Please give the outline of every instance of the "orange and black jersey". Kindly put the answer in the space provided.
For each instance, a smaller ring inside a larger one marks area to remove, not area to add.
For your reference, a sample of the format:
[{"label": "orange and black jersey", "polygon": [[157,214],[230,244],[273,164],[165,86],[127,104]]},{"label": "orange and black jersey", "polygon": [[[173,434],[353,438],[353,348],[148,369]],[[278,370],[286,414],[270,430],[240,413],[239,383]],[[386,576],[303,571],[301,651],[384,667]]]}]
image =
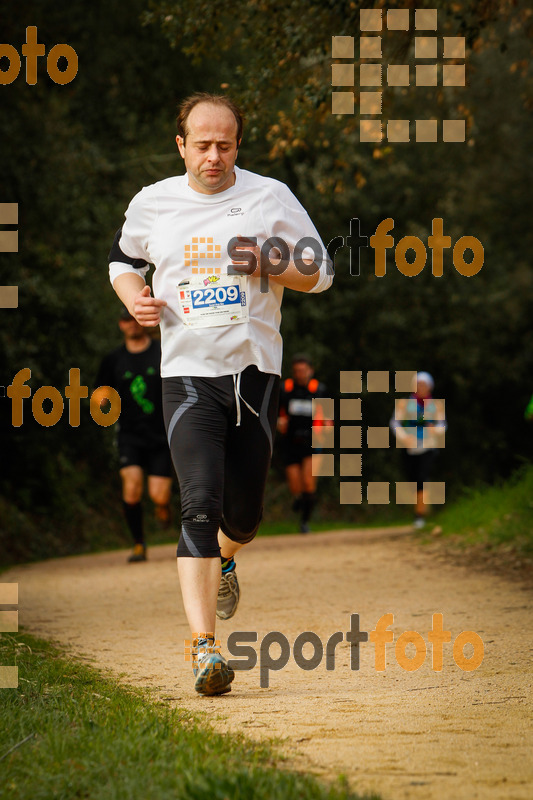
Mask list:
[{"label": "orange and black jersey", "polygon": [[322,425],[322,415],[315,405],[315,419],[313,423],[313,400],[329,396],[326,386],[315,378],[311,379],[307,385],[299,385],[289,378],[282,382],[280,394],[279,416],[288,418],[287,439],[294,443],[306,444],[311,445],[312,437],[312,425]]}]

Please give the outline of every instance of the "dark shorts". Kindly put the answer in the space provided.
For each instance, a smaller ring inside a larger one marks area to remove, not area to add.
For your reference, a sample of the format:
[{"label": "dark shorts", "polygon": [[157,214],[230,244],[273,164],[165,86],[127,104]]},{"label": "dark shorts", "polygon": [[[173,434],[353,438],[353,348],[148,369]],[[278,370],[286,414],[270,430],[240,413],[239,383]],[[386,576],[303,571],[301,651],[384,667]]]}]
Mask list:
[{"label": "dark shorts", "polygon": [[148,476],[168,477],[172,477],[172,464],[169,449],[166,443],[155,446],[147,446],[131,440],[124,439],[118,441],[119,459],[119,464],[121,469],[125,467],[134,466],[140,466]]},{"label": "dark shorts", "polygon": [[[256,534],[262,515],[264,492],[270,463],[278,408],[279,376],[260,372],[254,365],[241,372],[240,394],[243,399],[237,403],[233,375],[212,378],[190,377],[163,378],[163,411],[172,458],[180,486],[182,517],[182,533],[178,547],[178,556],[214,557],[220,553],[217,537],[219,527],[233,541],[243,543],[250,541]],[[237,426],[237,410],[240,405],[241,420]],[[257,416],[246,406],[244,400],[257,412]]]},{"label": "dark shorts", "polygon": [[434,463],[438,453],[437,449],[432,449],[418,455],[412,455],[403,450],[402,454],[406,476],[408,481],[417,483],[417,491],[422,491],[424,482],[431,480],[431,475]]},{"label": "dark shorts", "polygon": [[289,466],[295,464],[301,464],[304,459],[309,458],[315,453],[320,452],[316,449],[312,449],[311,443],[300,442],[292,440],[284,441],[284,445],[282,453],[285,466]]},{"label": "dark shorts", "polygon": [[[180,486],[182,528],[177,555],[210,558],[220,554],[217,538],[219,526],[231,541],[244,544],[255,537],[263,512],[263,501],[276,425],[280,380],[278,376],[265,373],[252,366],[241,372],[240,394],[243,399],[237,402],[233,374],[214,378],[183,377],[177,378],[163,378],[163,412],[172,458]],[[246,406],[244,400],[256,411],[257,416]],[[239,405],[241,418],[238,426],[237,412]]]}]

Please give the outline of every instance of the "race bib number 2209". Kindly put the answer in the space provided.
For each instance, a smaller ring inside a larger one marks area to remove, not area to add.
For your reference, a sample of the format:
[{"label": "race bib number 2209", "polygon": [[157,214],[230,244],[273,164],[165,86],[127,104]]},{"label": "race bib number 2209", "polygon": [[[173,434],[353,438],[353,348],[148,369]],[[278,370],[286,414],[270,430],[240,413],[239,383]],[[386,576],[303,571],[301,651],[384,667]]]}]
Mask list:
[{"label": "race bib number 2209", "polygon": [[248,321],[249,315],[246,287],[247,278],[243,276],[209,275],[204,278],[200,276],[181,281],[177,288],[183,322],[189,327],[206,327],[236,324]]}]

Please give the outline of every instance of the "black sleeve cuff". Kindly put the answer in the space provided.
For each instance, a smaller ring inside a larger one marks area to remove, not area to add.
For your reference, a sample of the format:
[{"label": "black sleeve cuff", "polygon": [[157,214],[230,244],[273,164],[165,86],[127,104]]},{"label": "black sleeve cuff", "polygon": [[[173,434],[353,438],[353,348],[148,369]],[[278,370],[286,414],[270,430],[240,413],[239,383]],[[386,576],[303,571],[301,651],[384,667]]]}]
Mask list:
[{"label": "black sleeve cuff", "polygon": [[122,226],[116,233],[108,258],[109,263],[114,262],[118,262],[125,263],[137,269],[139,269],[148,265],[148,261],[141,259],[134,259],[125,254],[121,249],[119,244],[122,233]]}]

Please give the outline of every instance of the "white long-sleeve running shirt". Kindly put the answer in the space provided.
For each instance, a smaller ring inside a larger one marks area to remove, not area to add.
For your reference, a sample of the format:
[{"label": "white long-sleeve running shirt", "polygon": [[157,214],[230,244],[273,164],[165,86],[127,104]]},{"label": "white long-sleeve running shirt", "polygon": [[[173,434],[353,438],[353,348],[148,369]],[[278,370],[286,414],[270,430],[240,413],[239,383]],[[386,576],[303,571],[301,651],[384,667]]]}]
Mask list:
[{"label": "white long-sleeve running shirt", "polygon": [[[314,293],[328,289],[332,282],[333,272],[331,261],[317,231],[305,210],[286,185],[278,181],[235,167],[236,184],[221,193],[201,194],[189,187],[187,174],[169,178],[143,188],[132,200],[127,210],[119,245],[122,252],[131,259],[140,259],[155,266],[152,285],[154,296],[167,302],[161,313],[162,377],[185,376],[215,377],[238,373],[253,364],[264,373],[281,374],[282,342],[280,333],[282,286],[256,278],[227,276],[231,258],[228,254],[228,243],[235,236],[256,237],[260,247],[269,239],[279,236],[286,244],[293,259],[296,245],[305,237],[313,239],[314,258],[317,263],[322,259],[317,283],[310,291]],[[112,260],[109,267],[111,283],[121,274],[130,272],[144,276],[150,267],[137,268],[118,260]],[[312,256],[313,249],[303,249],[303,257]],[[301,244],[295,257],[302,257]],[[261,292],[261,285],[269,290]]]}]

